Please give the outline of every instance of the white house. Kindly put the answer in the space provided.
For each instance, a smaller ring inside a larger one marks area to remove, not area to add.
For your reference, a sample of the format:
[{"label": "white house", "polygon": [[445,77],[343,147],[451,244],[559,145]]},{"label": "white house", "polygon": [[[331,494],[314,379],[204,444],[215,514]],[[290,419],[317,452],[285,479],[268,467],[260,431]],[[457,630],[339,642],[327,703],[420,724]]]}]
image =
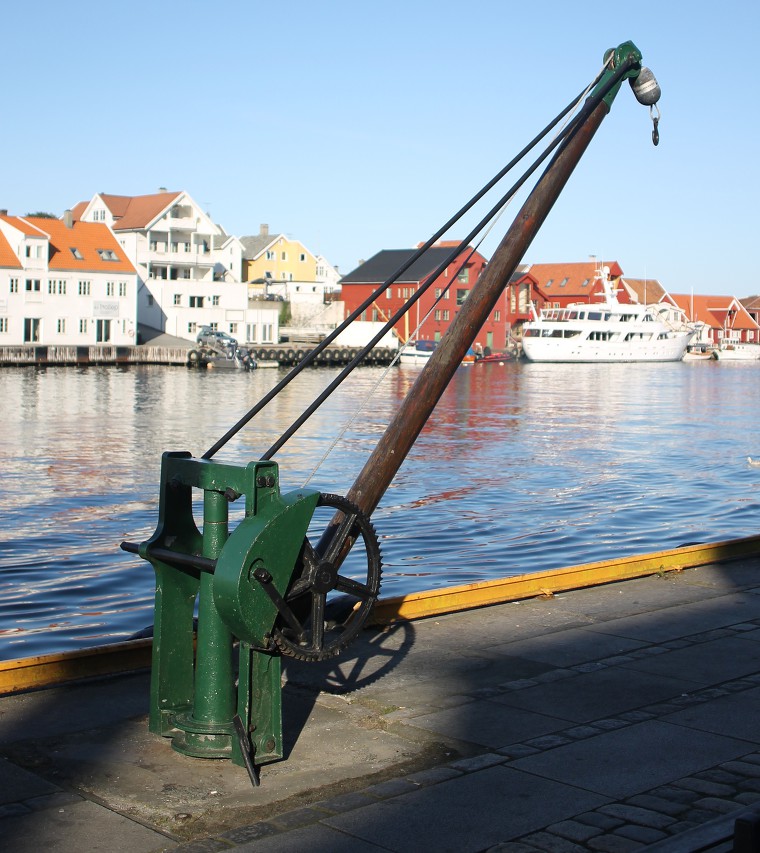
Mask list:
[{"label": "white house", "polygon": [[0,215],[0,344],[81,345],[103,344],[127,345],[136,343],[138,273],[107,226],[99,222],[76,222],[70,214],[63,219],[9,216],[4,211]]},{"label": "white house", "polygon": [[[258,343],[278,340],[278,310],[268,305],[265,318],[258,306],[249,307],[247,288],[242,282],[243,245],[238,238],[227,235],[186,192],[160,191],[154,194],[139,196],[123,196],[99,193],[88,202],[82,202],[73,209],[74,219],[107,224],[136,267],[140,281],[137,306],[140,323],[181,338],[195,340],[198,331],[203,325],[227,332],[240,340]],[[259,337],[248,339],[249,326]]]}]

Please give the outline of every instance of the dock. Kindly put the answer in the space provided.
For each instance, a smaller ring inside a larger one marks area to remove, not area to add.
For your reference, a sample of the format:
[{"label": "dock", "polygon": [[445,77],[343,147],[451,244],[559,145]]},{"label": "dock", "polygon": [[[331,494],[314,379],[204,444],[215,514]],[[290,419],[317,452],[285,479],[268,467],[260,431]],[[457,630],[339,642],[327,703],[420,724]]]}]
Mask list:
[{"label": "dock", "polygon": [[760,810],[760,599],[756,556],[718,563],[371,628],[340,659],[316,664],[286,661],[283,697],[287,759],[261,768],[261,786],[254,789],[244,769],[225,761],[192,759],[172,751],[169,741],[147,732],[148,673],[142,672],[6,696],[0,699],[0,833],[6,851],[183,851],[295,851],[370,853],[437,850],[477,853],[581,853],[585,851],[680,853],[757,850],[756,846],[733,847],[734,832],[756,844]]}]

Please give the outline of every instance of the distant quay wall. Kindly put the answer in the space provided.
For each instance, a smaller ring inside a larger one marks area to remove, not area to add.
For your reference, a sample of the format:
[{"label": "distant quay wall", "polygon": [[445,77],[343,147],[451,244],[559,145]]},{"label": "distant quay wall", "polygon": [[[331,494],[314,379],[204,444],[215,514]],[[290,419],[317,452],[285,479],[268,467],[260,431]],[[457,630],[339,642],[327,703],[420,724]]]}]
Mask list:
[{"label": "distant quay wall", "polygon": [[[198,349],[188,342],[188,346],[155,346],[147,344],[129,346],[112,346],[106,345],[78,346],[34,345],[0,346],[0,367],[27,366],[61,366],[145,364],[186,366],[191,361],[190,352]],[[248,349],[255,360],[273,362],[285,367],[297,364],[304,359],[312,347],[287,344],[252,346]],[[356,347],[329,346],[317,356],[313,366],[337,366],[347,364],[357,356],[360,350]],[[395,350],[379,347],[372,350],[364,359],[365,364],[386,365],[391,363],[395,354]]]},{"label": "distant quay wall", "polygon": [[30,345],[26,346],[0,346],[0,367],[19,366],[61,366],[84,365],[141,364],[182,365],[187,364],[189,347],[141,346],[111,346],[107,345],[81,346]]}]

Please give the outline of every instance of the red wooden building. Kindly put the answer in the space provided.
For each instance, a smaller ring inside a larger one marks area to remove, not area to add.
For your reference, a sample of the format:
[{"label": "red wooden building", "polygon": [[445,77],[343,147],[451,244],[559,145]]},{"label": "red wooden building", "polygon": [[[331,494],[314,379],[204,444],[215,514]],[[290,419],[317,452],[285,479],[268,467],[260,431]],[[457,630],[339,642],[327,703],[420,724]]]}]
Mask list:
[{"label": "red wooden building", "polygon": [[[410,339],[440,340],[486,266],[486,260],[480,253],[469,248],[462,250],[433,281],[436,271],[459,245],[458,241],[444,241],[434,245],[410,266],[361,316],[361,320],[386,322],[424,285],[430,281],[430,287],[403,318],[393,327],[402,343]],[[476,342],[497,352],[507,347],[512,326],[516,319],[527,319],[535,282],[532,276],[522,271],[515,274],[479,332]],[[413,256],[415,249],[382,250],[348,274],[341,281],[346,316],[355,310],[382,284]]]}]

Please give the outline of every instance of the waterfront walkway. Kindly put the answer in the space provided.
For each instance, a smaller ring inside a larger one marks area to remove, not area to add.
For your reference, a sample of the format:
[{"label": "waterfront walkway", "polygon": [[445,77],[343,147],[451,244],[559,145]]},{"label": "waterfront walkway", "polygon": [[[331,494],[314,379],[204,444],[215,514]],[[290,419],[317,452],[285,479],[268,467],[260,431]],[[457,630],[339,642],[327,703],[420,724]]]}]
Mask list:
[{"label": "waterfront walkway", "polygon": [[3,851],[197,851],[372,853],[383,851],[500,851],[504,853],[553,853],[728,850],[737,814],[746,833],[755,831],[751,809],[760,799],[760,578],[754,559],[617,583],[409,623],[367,633],[339,661],[325,664],[288,664],[283,698],[288,755],[286,761],[262,768],[261,787],[253,789],[244,769],[222,761],[193,760],[172,751],[168,741],[147,733],[147,675],[141,674],[0,699],[0,840]]}]

